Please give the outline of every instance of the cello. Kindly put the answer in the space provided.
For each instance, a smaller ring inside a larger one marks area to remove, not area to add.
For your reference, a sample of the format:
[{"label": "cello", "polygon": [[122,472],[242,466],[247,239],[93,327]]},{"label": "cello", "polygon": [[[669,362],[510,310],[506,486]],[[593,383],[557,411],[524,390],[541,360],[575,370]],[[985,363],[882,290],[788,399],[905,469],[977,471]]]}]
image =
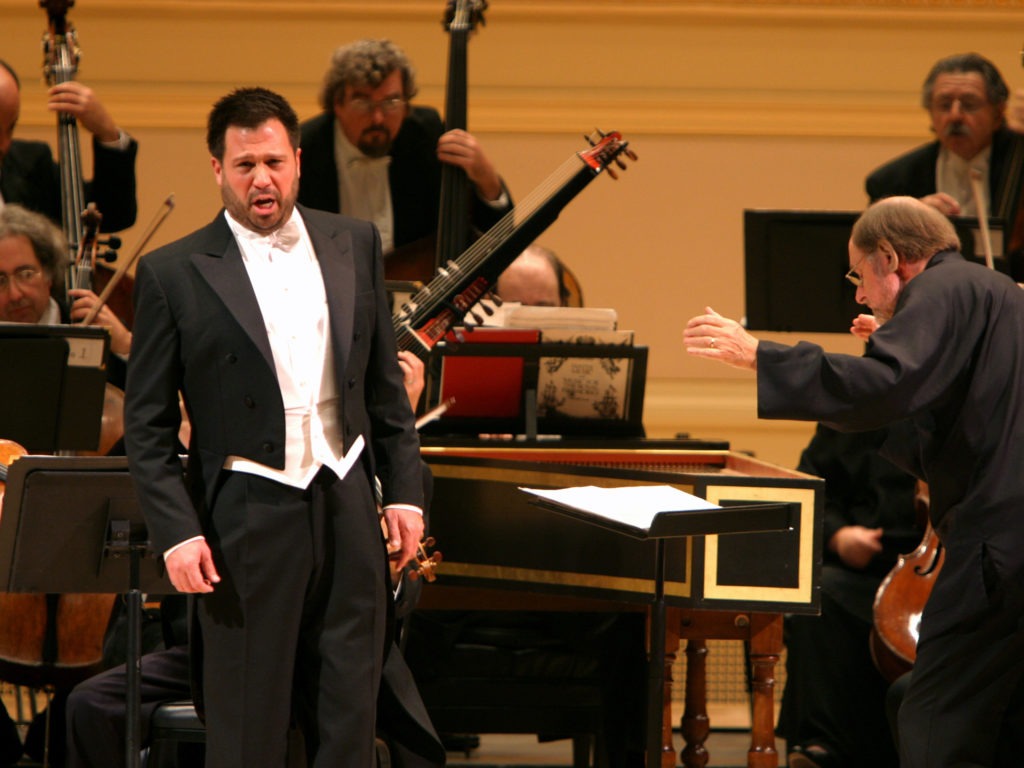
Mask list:
[{"label": "cello", "polygon": [[[927,522],[922,541],[913,552],[900,556],[897,563],[882,582],[877,590],[873,608],[873,625],[869,638],[869,646],[875,666],[890,684],[913,667],[923,610],[944,560],[944,549],[931,524]],[[928,520],[930,502],[927,485],[918,480],[914,501],[918,519]]]}]

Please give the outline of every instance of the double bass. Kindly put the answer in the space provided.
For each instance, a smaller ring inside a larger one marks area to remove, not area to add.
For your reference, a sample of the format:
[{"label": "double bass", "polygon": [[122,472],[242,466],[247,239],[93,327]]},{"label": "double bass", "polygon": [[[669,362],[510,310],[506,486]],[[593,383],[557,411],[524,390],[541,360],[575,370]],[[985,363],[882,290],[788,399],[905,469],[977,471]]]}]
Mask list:
[{"label": "double bass", "polygon": [[[435,275],[438,268],[455,259],[469,246],[472,236],[470,221],[471,184],[463,169],[447,164],[442,164],[438,225],[436,235],[428,242],[421,240],[394,249],[385,259],[385,276],[388,280],[426,283]],[[468,59],[468,40],[475,28],[484,22],[483,13],[487,6],[486,0],[449,0],[443,23],[449,34],[449,51],[445,105],[445,130],[467,129]]]}]

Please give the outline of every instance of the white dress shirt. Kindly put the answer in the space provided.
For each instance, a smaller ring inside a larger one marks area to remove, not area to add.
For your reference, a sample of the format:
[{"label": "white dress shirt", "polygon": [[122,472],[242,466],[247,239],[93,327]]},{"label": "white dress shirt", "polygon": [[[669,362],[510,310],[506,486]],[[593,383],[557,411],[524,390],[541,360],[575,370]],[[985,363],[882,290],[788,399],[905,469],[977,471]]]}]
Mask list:
[{"label": "white dress shirt", "polygon": [[972,168],[981,173],[980,185],[982,197],[988,216],[992,215],[989,189],[991,144],[969,161],[944,148],[940,148],[936,164],[936,191],[951,195],[961,206],[960,216],[978,216],[978,208],[972,191],[970,175]]},{"label": "white dress shirt", "polygon": [[225,211],[225,217],[237,241],[264,320],[285,410],[285,469],[279,470],[239,456],[228,456],[224,465],[226,469],[251,473],[299,488],[306,488],[323,465],[331,468],[339,478],[344,477],[360,455],[365,443],[363,436],[359,436],[348,452],[344,454],[339,411],[340,403],[336,388],[327,303],[321,270],[300,214],[294,210],[291,218],[279,231],[269,236],[262,236],[238,223]]},{"label": "white dress shirt", "polygon": [[335,120],[335,160],[338,170],[340,207],[343,214],[371,222],[377,226],[381,236],[383,254],[389,253],[394,247],[394,219],[388,174],[391,156],[376,158],[367,156],[348,140],[341,128],[339,122]]}]

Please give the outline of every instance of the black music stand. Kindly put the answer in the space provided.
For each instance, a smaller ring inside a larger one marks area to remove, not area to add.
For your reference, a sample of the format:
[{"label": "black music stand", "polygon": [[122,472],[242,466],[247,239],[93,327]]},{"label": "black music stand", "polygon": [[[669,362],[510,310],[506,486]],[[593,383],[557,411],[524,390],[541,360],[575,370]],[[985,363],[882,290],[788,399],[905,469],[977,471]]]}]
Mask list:
[{"label": "black music stand", "polygon": [[680,537],[791,530],[799,511],[794,503],[784,502],[729,506],[727,510],[721,509],[665,511],[655,515],[649,528],[639,528],[592,512],[545,499],[535,499],[530,504],[641,540],[653,540],[655,544],[655,587],[651,608],[651,633],[648,666],[646,764],[648,768],[657,768],[661,765],[666,621],[666,604],[664,586],[666,568],[665,539]]},{"label": "black music stand", "polygon": [[0,428],[4,438],[14,440],[32,453],[52,453],[58,450],[95,450],[99,443],[106,382],[106,362],[109,349],[109,334],[106,329],[97,327],[16,324],[0,324],[0,357],[4,362],[4,375],[0,380]]},{"label": "black music stand", "polygon": [[0,589],[12,592],[41,593],[124,593],[127,586],[128,634],[126,712],[127,768],[138,768],[141,742],[140,699],[142,593],[169,594],[175,591],[148,546],[147,533],[128,470],[126,457],[61,457],[29,455],[10,464],[0,520]]}]

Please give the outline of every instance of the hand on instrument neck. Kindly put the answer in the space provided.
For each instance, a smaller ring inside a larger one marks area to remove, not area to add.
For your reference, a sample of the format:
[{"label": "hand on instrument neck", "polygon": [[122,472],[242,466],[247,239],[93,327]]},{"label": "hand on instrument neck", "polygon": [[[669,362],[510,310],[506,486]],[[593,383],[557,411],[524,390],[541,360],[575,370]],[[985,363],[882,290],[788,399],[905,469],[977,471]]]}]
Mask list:
[{"label": "hand on instrument neck", "polygon": [[[110,309],[106,304],[100,310],[92,324],[98,326],[107,328],[110,333],[111,340],[110,351],[115,354],[125,356],[129,354],[131,345],[132,334]],[[98,302],[99,298],[93,291],[84,289],[70,289],[67,294],[74,300],[69,310],[72,323],[82,322]]]}]

